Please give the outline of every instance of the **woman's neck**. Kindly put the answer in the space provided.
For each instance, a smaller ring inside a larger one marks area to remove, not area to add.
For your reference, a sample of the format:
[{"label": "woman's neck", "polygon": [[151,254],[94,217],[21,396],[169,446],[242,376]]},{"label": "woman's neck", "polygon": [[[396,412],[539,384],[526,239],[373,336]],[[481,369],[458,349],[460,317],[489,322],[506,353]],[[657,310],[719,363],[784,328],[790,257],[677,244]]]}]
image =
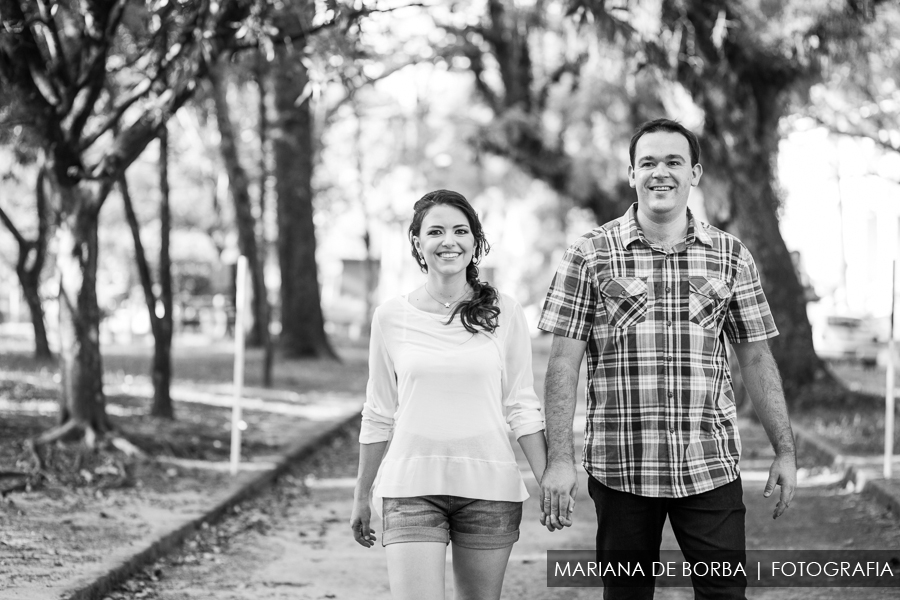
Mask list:
[{"label": "woman's neck", "polygon": [[453,301],[457,299],[465,293],[467,289],[467,283],[464,272],[447,277],[430,271],[426,283],[427,291],[440,301]]}]

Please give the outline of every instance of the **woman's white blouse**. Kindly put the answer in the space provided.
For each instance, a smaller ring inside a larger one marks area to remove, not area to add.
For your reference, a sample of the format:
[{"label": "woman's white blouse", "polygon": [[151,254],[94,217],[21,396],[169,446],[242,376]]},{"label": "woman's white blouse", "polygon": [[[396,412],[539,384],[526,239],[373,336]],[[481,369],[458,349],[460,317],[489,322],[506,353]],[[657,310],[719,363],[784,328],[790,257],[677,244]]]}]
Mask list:
[{"label": "woman's white blouse", "polygon": [[533,388],[531,341],[521,305],[507,295],[499,295],[499,325],[493,334],[468,332],[456,317],[448,326],[446,316],[428,313],[412,306],[404,296],[391,299],[375,310],[371,333],[368,383],[359,442],[365,444],[391,440],[374,484],[374,505],[380,513],[382,498],[430,495],[449,495],[490,500],[523,501],[528,495],[508,437],[510,427],[517,438],[544,430],[542,406]]}]

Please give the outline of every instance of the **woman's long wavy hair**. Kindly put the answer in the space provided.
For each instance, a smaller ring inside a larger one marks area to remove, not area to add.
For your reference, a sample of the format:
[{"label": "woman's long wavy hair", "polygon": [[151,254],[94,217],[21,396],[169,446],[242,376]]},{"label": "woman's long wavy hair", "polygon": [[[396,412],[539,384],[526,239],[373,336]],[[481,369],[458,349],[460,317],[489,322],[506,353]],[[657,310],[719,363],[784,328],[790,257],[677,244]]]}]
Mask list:
[{"label": "woman's long wavy hair", "polygon": [[469,300],[458,303],[448,319],[448,325],[458,313],[462,324],[470,333],[476,333],[478,329],[493,333],[497,329],[500,310],[498,304],[498,291],[486,282],[479,281],[477,265],[481,258],[489,253],[490,247],[477,214],[466,198],[457,192],[442,189],[427,193],[414,204],[414,217],[407,233],[412,247],[412,254],[423,272],[429,272],[424,258],[416,250],[414,238],[419,236],[423,219],[433,207],[440,205],[450,206],[458,209],[464,213],[467,219],[475,240],[473,257],[466,269],[466,281],[473,288],[474,296]]}]

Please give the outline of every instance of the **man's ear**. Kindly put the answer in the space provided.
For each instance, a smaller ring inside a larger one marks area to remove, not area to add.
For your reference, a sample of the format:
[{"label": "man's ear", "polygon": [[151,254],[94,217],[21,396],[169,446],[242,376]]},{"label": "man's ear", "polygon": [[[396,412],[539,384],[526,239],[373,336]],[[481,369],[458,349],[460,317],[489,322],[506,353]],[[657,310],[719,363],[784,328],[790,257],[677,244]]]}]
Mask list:
[{"label": "man's ear", "polygon": [[702,164],[698,163],[692,167],[692,176],[691,185],[696,186],[698,185],[703,172]]},{"label": "man's ear", "polygon": [[628,168],[628,178],[629,184],[631,188],[635,188],[636,186],[634,169],[633,166],[629,165]]}]

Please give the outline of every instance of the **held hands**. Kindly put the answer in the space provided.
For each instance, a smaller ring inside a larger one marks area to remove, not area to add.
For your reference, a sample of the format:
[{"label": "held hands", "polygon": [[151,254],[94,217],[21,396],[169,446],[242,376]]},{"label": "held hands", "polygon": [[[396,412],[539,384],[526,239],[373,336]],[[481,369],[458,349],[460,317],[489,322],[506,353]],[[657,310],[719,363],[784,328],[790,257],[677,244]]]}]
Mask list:
[{"label": "held hands", "polygon": [[773,520],[782,515],[789,506],[792,500],[797,484],[797,475],[796,460],[794,454],[777,454],[769,471],[769,476],[764,491],[764,497],[769,498],[777,485],[781,486],[780,498],[773,513]]},{"label": "held hands", "polygon": [[367,548],[372,547],[376,541],[375,530],[370,527],[371,511],[368,498],[361,499],[355,498],[350,521],[350,525],[356,542]]},{"label": "held hands", "polygon": [[575,497],[578,487],[574,465],[557,462],[548,465],[541,479],[541,512],[540,521],[550,532],[572,526],[572,516],[575,505]]}]

